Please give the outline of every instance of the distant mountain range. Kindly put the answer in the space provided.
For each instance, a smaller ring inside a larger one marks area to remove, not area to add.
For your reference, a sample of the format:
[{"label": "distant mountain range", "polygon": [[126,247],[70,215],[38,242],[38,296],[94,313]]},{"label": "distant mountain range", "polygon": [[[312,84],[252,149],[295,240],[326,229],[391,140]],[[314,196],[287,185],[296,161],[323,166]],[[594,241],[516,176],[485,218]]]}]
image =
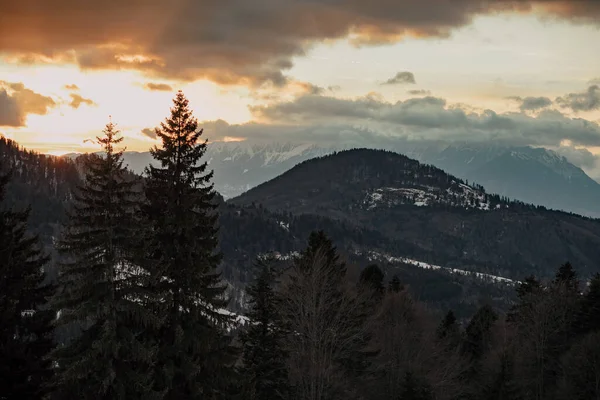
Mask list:
[{"label": "distant mountain range", "polygon": [[[593,217],[600,217],[600,185],[582,170],[551,150],[527,147],[511,147],[489,144],[450,144],[438,142],[424,142],[399,140],[390,144],[388,149],[408,156],[421,162],[434,165],[462,179],[482,185],[488,192],[534,204]],[[313,144],[230,142],[210,144],[206,156],[215,173],[214,179],[215,187],[227,200],[277,176],[304,161],[350,148],[350,145],[320,146]],[[134,172],[141,173],[152,160],[150,153],[127,152],[124,158]]]}]

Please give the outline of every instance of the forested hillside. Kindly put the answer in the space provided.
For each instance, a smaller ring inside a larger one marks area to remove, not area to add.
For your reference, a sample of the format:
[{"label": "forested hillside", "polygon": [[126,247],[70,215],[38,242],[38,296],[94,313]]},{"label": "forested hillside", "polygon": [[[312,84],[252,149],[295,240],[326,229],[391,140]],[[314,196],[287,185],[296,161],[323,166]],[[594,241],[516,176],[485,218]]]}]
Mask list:
[{"label": "forested hillside", "polygon": [[362,149],[356,149],[306,161],[280,176],[253,189],[228,202],[235,205],[260,204],[271,211],[301,215],[317,215],[345,222],[359,229],[374,231],[387,240],[379,250],[398,257],[408,257],[435,264],[518,279],[528,274],[546,277],[552,276],[556,260],[570,260],[578,265],[581,273],[588,277],[600,269],[600,222],[597,220],[507,200],[496,195],[486,193],[482,187],[472,186],[436,168],[392,152]]}]

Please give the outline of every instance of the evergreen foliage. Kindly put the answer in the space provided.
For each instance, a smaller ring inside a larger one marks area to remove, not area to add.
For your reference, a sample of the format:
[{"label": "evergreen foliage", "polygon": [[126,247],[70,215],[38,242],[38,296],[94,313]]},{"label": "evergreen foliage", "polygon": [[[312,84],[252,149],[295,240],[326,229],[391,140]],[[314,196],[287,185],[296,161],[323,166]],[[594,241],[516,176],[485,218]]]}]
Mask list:
[{"label": "evergreen foliage", "polygon": [[[39,398],[45,393],[46,384],[52,373],[51,362],[46,358],[52,347],[52,322],[55,313],[48,308],[47,299],[52,293],[53,286],[43,285],[44,277],[43,267],[50,260],[41,252],[38,237],[27,233],[27,222],[30,210],[16,211],[3,209],[0,213],[0,398],[10,400],[30,399]],[[9,174],[0,176],[0,202],[3,201],[6,185],[9,180]]]},{"label": "evergreen foliage", "polygon": [[284,341],[286,333],[281,322],[278,297],[275,286],[277,273],[273,270],[274,259],[259,259],[256,263],[257,276],[252,284],[248,286],[246,292],[250,298],[247,327],[241,335],[241,339],[243,346],[242,371],[243,383],[243,398],[251,400],[256,399],[265,399],[272,400],[289,398],[288,376],[286,363],[287,353],[284,346]]},{"label": "evergreen foliage", "polygon": [[155,289],[162,303],[155,308],[164,322],[157,334],[160,340],[155,386],[161,391],[166,391],[166,399],[211,399],[225,396],[232,372],[229,341],[224,329],[231,321],[230,317],[217,311],[229,303],[225,297],[226,287],[217,271],[222,255],[218,250],[217,206],[211,180],[213,173],[207,171],[207,162],[202,160],[208,142],[200,140],[203,131],[198,129],[198,123],[188,106],[188,101],[180,90],[174,99],[170,117],[155,130],[162,147],[156,146],[150,151],[159,166],[149,166],[146,172],[145,194],[146,202],[142,209],[145,229],[144,246],[148,255],[142,264],[162,279]]},{"label": "evergreen foliage", "polygon": [[122,152],[114,149],[123,139],[112,123],[107,124],[102,137],[96,137],[103,150],[103,155],[86,158],[84,183],[74,195],[74,200],[59,248],[64,258],[59,277],[59,289],[53,301],[55,309],[59,310],[58,327],[76,326],[80,331],[78,335],[59,345],[53,355],[57,368],[50,399],[150,399],[160,397],[152,390],[151,371],[155,355],[155,345],[143,336],[145,330],[157,325],[158,321],[147,306],[152,303],[153,293],[148,291],[153,276],[132,263],[134,246],[133,241],[138,234],[136,216],[138,195],[135,190],[135,182],[124,178],[126,171],[123,165]]},{"label": "evergreen foliage", "polygon": [[376,297],[380,298],[383,294],[385,290],[384,283],[384,275],[382,270],[375,264],[370,264],[361,272],[359,280],[360,284],[369,289],[373,292]]}]

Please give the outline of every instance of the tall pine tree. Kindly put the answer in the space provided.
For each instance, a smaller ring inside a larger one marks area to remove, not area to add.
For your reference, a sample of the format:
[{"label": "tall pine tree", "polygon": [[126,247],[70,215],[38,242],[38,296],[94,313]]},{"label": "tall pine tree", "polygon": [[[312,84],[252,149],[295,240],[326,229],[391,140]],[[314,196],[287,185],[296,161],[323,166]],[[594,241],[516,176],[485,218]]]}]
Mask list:
[{"label": "tall pine tree", "polygon": [[254,282],[247,287],[246,291],[250,298],[249,303],[250,309],[248,313],[249,321],[248,326],[241,336],[243,347],[243,363],[242,372],[244,384],[243,389],[243,399],[267,399],[272,400],[289,398],[288,387],[288,378],[286,360],[286,352],[284,347],[285,331],[282,326],[278,304],[278,297],[275,291],[276,274],[273,268],[273,260],[258,259],[256,265],[257,275]]},{"label": "tall pine tree", "polygon": [[[53,288],[48,285],[42,286],[44,278],[43,267],[49,259],[41,252],[38,237],[27,234],[27,224],[29,209],[22,211],[0,210],[0,398],[9,400],[39,398],[43,395],[46,382],[51,375],[51,366],[46,357],[52,347],[52,322],[55,314],[48,308],[47,299]],[[8,181],[8,175],[2,175],[0,179],[0,201],[3,201],[5,188]]]},{"label": "tall pine tree", "polygon": [[64,259],[59,276],[59,289],[54,302],[61,315],[56,322],[59,326],[78,325],[82,333],[56,349],[54,357],[58,365],[56,377],[50,399],[149,399],[159,397],[152,389],[151,373],[156,350],[143,334],[147,328],[158,325],[158,321],[146,306],[153,303],[147,288],[151,286],[151,275],[132,264],[137,222],[135,218],[139,194],[135,189],[135,182],[125,178],[126,170],[123,166],[122,152],[115,151],[115,147],[122,139],[112,122],[106,125],[104,136],[96,138],[103,150],[104,155],[87,157],[85,163],[85,181],[74,196],[74,200],[59,248]]},{"label": "tall pine tree", "polygon": [[205,399],[222,398],[230,382],[233,369],[228,356],[231,349],[224,328],[231,322],[229,317],[217,311],[228,303],[225,298],[225,287],[217,270],[223,255],[217,251],[218,241],[217,215],[215,193],[211,181],[213,173],[207,171],[207,161],[201,161],[207,147],[207,140],[200,141],[203,131],[198,129],[198,121],[193,116],[184,95],[180,90],[174,99],[170,117],[155,131],[162,143],[161,147],[156,146],[150,151],[158,166],[148,166],[145,191],[147,202],[143,208],[143,215],[147,225],[146,246],[148,250],[148,266],[161,277],[161,283],[157,288],[161,303],[157,311],[161,313],[165,322],[158,333],[160,337],[159,363],[156,372],[158,389],[166,391],[168,399]]}]

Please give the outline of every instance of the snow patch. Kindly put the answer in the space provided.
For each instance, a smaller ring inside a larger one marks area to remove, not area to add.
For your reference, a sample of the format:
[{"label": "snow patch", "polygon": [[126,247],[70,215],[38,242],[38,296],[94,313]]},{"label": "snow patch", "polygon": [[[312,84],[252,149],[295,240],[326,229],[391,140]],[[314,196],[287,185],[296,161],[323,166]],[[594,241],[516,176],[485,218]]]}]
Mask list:
[{"label": "snow patch", "polygon": [[[490,274],[463,270],[454,268],[444,267],[404,257],[396,257],[371,251],[366,254],[368,261],[379,261],[384,260],[391,263],[400,263],[412,265],[424,269],[439,270],[443,270],[450,273],[468,276],[474,276],[483,280],[493,281],[499,283],[504,283],[512,285],[521,283],[517,281],[507,278]],[[360,253],[355,253],[358,255],[363,255]]]}]

